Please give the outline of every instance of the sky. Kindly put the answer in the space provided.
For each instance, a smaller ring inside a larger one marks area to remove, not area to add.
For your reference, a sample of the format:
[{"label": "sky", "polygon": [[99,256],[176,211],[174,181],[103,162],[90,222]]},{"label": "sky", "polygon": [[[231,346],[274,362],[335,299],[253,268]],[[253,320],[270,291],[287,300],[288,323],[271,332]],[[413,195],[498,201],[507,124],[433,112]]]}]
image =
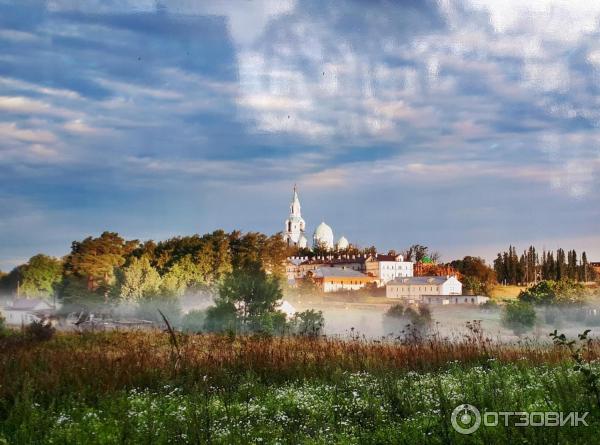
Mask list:
[{"label": "sky", "polygon": [[427,245],[447,260],[474,254],[490,259],[509,246],[587,250],[589,260],[600,261],[600,2],[568,0],[538,0],[340,1],[154,1],[0,0],[0,269],[6,271],[39,252],[59,256],[69,253],[71,242],[109,229],[131,239],[163,239],[219,229],[275,233],[282,230],[295,183],[298,187],[309,237],[322,220],[356,245],[399,250],[415,243]]}]

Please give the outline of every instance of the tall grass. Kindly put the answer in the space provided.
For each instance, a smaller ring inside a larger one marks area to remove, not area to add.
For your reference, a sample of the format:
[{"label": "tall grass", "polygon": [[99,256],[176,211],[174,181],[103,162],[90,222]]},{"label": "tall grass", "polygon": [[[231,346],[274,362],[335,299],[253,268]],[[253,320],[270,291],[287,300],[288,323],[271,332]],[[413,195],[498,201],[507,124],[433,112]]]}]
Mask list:
[{"label": "tall grass", "polygon": [[[416,344],[322,338],[286,337],[282,338],[240,337],[154,332],[122,332],[75,334],[58,334],[48,342],[0,341],[0,438],[15,443],[357,443],[591,443],[597,437],[599,413],[583,379],[573,368],[565,348],[526,342],[512,346],[495,344],[475,329],[461,339],[433,339]],[[472,403],[481,409],[523,411],[540,410],[589,411],[590,428],[530,429],[507,427],[480,430],[473,436],[460,436],[450,428],[449,415],[459,403]],[[600,351],[598,344],[592,342],[585,359],[595,360]],[[179,353],[172,353],[175,343]]]}]

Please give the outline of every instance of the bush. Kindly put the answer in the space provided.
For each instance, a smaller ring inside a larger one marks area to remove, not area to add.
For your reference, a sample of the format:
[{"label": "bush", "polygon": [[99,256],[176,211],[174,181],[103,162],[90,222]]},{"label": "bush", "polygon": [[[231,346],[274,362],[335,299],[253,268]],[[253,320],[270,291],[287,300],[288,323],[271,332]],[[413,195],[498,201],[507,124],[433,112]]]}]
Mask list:
[{"label": "bush", "polygon": [[55,332],[55,328],[49,323],[42,321],[34,321],[28,325],[24,329],[24,335],[28,340],[35,341],[45,341],[50,340],[53,336]]},{"label": "bush", "polygon": [[172,326],[179,326],[181,323],[181,308],[178,300],[156,298],[154,299],[145,299],[141,301],[135,310],[135,317],[141,319],[151,321],[160,325],[162,325],[164,322],[158,310],[162,312]]},{"label": "bush", "polygon": [[536,315],[533,305],[530,303],[522,301],[510,301],[506,303],[502,319],[502,324],[506,327],[512,330],[515,334],[519,336],[532,329],[535,323]]},{"label": "bush", "polygon": [[384,315],[383,323],[385,331],[394,335],[399,333],[398,331],[400,328],[407,338],[416,341],[421,339],[428,331],[432,322],[431,312],[428,306],[421,304],[415,308],[411,307],[406,307],[401,304],[395,304],[388,309]]},{"label": "bush", "polygon": [[235,307],[233,304],[225,303],[220,303],[215,306],[209,307],[206,311],[206,318],[204,322],[204,329],[209,332],[224,332],[228,331],[233,332],[237,332],[237,316]]},{"label": "bush", "polygon": [[192,310],[183,316],[182,321],[182,330],[186,332],[191,332],[196,333],[200,332],[204,329],[204,325],[206,320],[206,310]]},{"label": "bush", "polygon": [[325,323],[322,311],[316,311],[311,309],[301,312],[297,312],[294,316],[291,323],[293,332],[298,335],[304,336],[315,337],[321,335]]},{"label": "bush", "polygon": [[518,299],[523,302],[539,305],[564,304],[574,304],[581,303],[585,298],[585,289],[582,284],[566,281],[561,281],[544,280],[519,293]]}]

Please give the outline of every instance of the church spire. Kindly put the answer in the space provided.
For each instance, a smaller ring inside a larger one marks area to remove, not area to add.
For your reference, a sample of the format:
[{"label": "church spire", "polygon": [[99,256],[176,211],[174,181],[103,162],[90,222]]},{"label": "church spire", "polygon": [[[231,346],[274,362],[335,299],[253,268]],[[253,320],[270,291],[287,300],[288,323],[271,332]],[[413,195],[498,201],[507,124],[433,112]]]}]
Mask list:
[{"label": "church spire", "polygon": [[297,190],[297,187],[295,183],[294,185],[293,194],[293,198],[290,207],[290,215],[300,217],[301,215],[301,207]]},{"label": "church spire", "polygon": [[290,214],[288,218],[285,222],[285,228],[283,236],[285,241],[287,241],[288,245],[295,245],[302,248],[306,247],[307,243],[307,239],[304,235],[305,223],[301,216],[301,208],[296,185],[294,185],[292,200],[290,204]]}]

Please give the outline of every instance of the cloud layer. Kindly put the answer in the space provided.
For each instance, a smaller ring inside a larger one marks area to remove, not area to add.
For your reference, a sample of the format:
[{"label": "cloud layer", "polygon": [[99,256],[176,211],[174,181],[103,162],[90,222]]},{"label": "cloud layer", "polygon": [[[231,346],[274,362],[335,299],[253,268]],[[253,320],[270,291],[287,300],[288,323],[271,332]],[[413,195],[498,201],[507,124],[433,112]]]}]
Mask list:
[{"label": "cloud layer", "polygon": [[41,250],[58,255],[67,251],[70,241],[104,229],[118,230],[130,236],[157,238],[224,227],[276,232],[285,216],[290,186],[297,181],[310,227],[324,219],[352,241],[394,249],[419,241],[441,250],[448,257],[470,253],[490,256],[498,245],[533,241],[553,248],[566,239],[600,257],[598,227],[599,144],[600,6],[588,2],[550,0],[529,2],[466,0],[345,3],[256,1],[206,2],[176,1],[164,6],[149,1],[81,2],[57,0],[49,2],[0,2],[0,204],[0,269],[5,269]]}]

